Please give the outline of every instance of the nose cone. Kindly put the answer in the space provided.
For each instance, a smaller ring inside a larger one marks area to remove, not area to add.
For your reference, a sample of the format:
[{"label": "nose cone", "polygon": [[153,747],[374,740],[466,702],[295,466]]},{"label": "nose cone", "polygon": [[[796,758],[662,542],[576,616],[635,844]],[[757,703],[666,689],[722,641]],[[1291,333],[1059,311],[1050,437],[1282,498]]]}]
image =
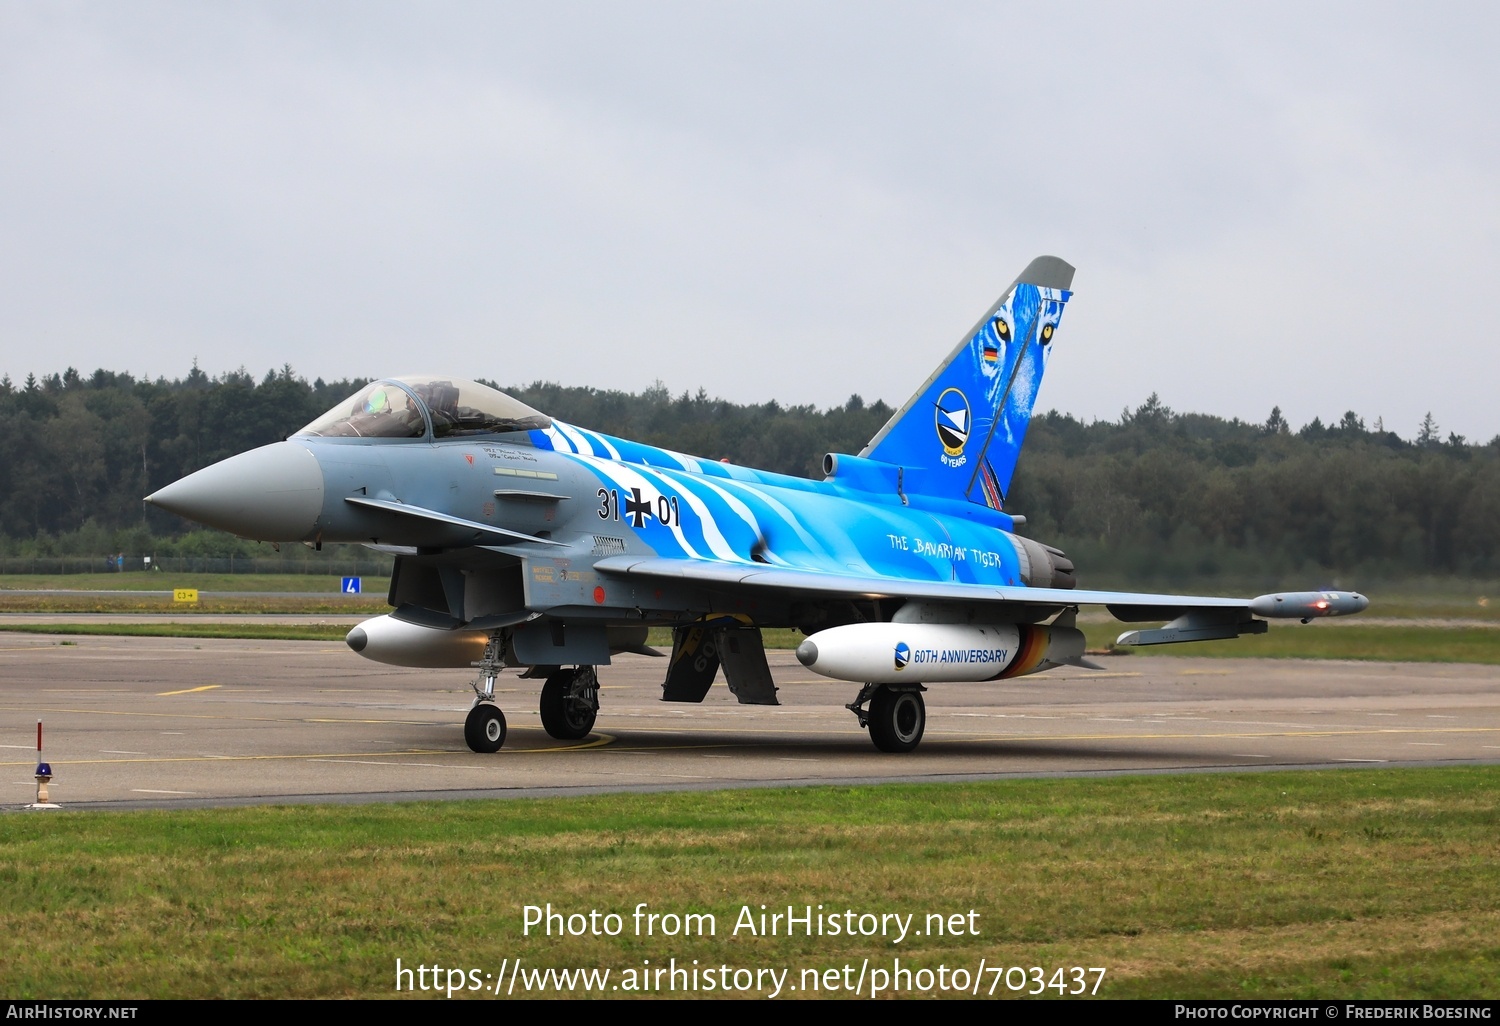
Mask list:
[{"label": "nose cone", "polygon": [[362,653],[367,646],[369,641],[367,632],[360,626],[355,626],[346,636],[346,643],[350,649],[357,653]]},{"label": "nose cone", "polygon": [[817,661],[819,655],[817,646],[810,638],[802,642],[796,650],[796,657],[803,666],[810,667]]},{"label": "nose cone", "polygon": [[237,455],[194,473],[146,497],[147,502],[188,519],[247,538],[268,541],[299,541],[313,534],[324,501],[324,479],[318,460],[306,447],[290,442],[280,442]]}]

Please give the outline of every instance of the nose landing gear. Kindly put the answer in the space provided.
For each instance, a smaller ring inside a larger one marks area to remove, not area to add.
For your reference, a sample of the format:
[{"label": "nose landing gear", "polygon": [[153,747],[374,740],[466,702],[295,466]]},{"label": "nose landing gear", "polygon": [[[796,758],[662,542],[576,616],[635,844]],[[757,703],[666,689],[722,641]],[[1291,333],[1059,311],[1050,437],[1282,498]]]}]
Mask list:
[{"label": "nose landing gear", "polygon": [[[566,668],[553,668],[544,683],[540,698],[540,714],[543,727],[551,737],[563,740],[579,740],[588,736],[594,726],[599,706],[597,672],[592,664]],[[494,691],[496,679],[505,666],[503,637],[497,630],[488,640],[482,659],[474,664],[480,673],[474,684],[475,702],[465,720],[464,735],[468,748],[477,753],[495,753],[503,746],[508,731],[504,714],[495,703]]]},{"label": "nose landing gear", "polygon": [[495,703],[494,692],[496,678],[504,667],[503,640],[501,633],[496,630],[488,639],[481,660],[474,664],[480,673],[473,685],[476,694],[475,703],[466,717],[464,729],[465,740],[469,748],[476,753],[495,753],[503,746],[507,732],[506,720],[503,713]]},{"label": "nose landing gear", "polygon": [[494,704],[493,700],[483,700],[476,703],[467,716],[464,729],[465,740],[471,750],[477,753],[491,753],[499,751],[503,745],[507,731],[507,724],[502,711]]}]

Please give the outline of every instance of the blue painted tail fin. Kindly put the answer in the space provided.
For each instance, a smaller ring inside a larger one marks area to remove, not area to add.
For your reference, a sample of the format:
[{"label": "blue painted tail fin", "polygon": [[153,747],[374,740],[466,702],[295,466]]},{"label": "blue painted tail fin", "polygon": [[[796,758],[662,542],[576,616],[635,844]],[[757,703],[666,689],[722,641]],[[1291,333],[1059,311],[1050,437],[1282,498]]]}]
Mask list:
[{"label": "blue painted tail fin", "polygon": [[903,490],[908,493],[972,501],[998,510],[1003,507],[1063,307],[1069,298],[1074,268],[1058,258],[1045,256],[1035,259],[926,382],[865,447],[859,455],[904,468]]}]

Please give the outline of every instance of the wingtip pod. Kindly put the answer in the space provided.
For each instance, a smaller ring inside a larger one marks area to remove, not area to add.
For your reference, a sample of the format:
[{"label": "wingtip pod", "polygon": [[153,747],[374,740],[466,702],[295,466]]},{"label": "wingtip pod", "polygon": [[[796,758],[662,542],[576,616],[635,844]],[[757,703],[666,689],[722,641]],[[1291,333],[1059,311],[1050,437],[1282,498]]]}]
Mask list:
[{"label": "wingtip pod", "polygon": [[1369,604],[1368,599],[1360,593],[1341,591],[1316,591],[1318,592],[1278,593],[1263,595],[1251,600],[1248,608],[1256,615],[1268,618],[1308,618],[1357,614],[1365,610]]}]

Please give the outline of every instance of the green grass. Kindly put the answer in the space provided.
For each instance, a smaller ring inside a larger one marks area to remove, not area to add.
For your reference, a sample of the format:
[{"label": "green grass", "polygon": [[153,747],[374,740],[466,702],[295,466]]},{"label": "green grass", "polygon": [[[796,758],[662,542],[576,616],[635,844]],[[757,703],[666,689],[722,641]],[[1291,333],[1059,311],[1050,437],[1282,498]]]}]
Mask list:
[{"label": "green grass", "polygon": [[34,625],[0,624],[0,632],[64,635],[203,638],[283,640],[343,641],[351,628],[347,625],[310,624],[202,623],[150,623],[146,624],[54,624]]},{"label": "green grass", "polygon": [[[1500,664],[1500,629],[1482,627],[1374,626],[1323,623],[1310,625],[1273,623],[1267,634],[1222,641],[1120,649],[1118,653],[1190,657],[1348,659],[1384,661],[1449,662]],[[1109,651],[1115,638],[1134,625],[1115,623],[1082,625],[1091,651]],[[806,637],[799,632],[785,629],[766,629],[763,634],[767,649],[794,649]],[[649,644],[670,649],[670,630],[653,629]]]},{"label": "green grass", "polygon": [[1500,621],[1500,600],[1466,601],[1453,599],[1423,600],[1398,595],[1390,598],[1379,600],[1373,603],[1367,615],[1375,617],[1405,619],[1436,619],[1477,620],[1491,622]]},{"label": "green grass", "polygon": [[[1105,997],[1493,997],[1500,957],[1500,767],[1136,777],[608,796],[528,801],[0,816],[0,961],[9,997],[393,997],[395,962],[497,971],[507,957],[530,966],[628,968],[667,962],[792,969],[888,965],[898,955],[905,966],[1103,966]],[[740,907],[821,905],[831,911],[976,914],[979,936],[911,937],[898,946],[873,938],[731,935]],[[522,906],[550,904],[561,912],[617,912],[626,917],[621,937],[522,936]],[[713,938],[637,937],[628,917],[639,901],[658,912],[708,912],[718,919]]]},{"label": "green grass", "polygon": [[[1268,633],[1228,640],[1142,647],[1123,650],[1143,655],[1194,657],[1339,659],[1412,662],[1449,662],[1500,664],[1500,629],[1485,627],[1369,626],[1354,624],[1300,624],[1272,623]],[[1129,625],[1089,625],[1084,628],[1091,649],[1106,649]]]},{"label": "green grass", "polygon": [[[1187,657],[1343,659],[1408,662],[1454,662],[1500,665],[1500,630],[1489,628],[1311,626],[1277,624],[1265,635],[1222,641],[1123,649],[1113,653]],[[349,630],[347,625],[302,624],[200,623],[184,622],[141,624],[0,624],[0,631],[43,634],[341,641]],[[1091,652],[1104,652],[1127,625],[1086,625]],[[773,628],[763,631],[767,649],[794,649],[805,636],[794,630]],[[662,650],[671,650],[671,631],[656,627],[647,642]],[[336,608],[331,612],[375,615],[385,608],[355,608]]]},{"label": "green grass", "polygon": [[255,616],[260,615],[374,615],[390,611],[383,592],[377,595],[345,596],[338,594],[301,594],[224,598],[201,594],[198,603],[177,603],[171,594],[153,595],[126,592],[98,595],[69,595],[21,596],[0,591],[0,613],[91,614],[210,614]]},{"label": "green grass", "polygon": [[[0,612],[89,613],[141,613],[263,615],[376,615],[389,611],[384,599],[390,581],[385,578],[364,578],[365,594],[349,597],[338,593],[338,578],[296,574],[214,575],[127,573],[121,574],[32,576],[0,574]],[[1345,659],[1500,664],[1500,630],[1481,627],[1426,625],[1371,626],[1347,621],[1336,623],[1273,623],[1269,634],[1224,641],[1120,650],[1154,656]],[[189,625],[5,625],[2,629],[48,633],[328,640],[346,629],[311,626]],[[1495,621],[1500,618],[1500,602],[1431,586],[1395,589],[1376,599],[1369,615],[1395,619]],[[162,592],[178,587],[195,587],[202,591],[301,592],[242,598],[203,598],[193,606],[174,603],[169,595],[141,595],[141,589]],[[1114,639],[1132,625],[1085,622],[1083,626],[1091,652],[1111,651]],[[7,596],[6,591],[41,589],[118,590],[117,594],[93,596]],[[791,629],[765,629],[764,644],[771,649],[794,649],[805,636]],[[653,629],[649,644],[670,649],[670,630]]]},{"label": "green grass", "polygon": [[[208,574],[126,572],[107,574],[48,575],[0,575],[0,592],[8,590],[163,591],[179,588],[195,588],[201,591],[257,592],[298,592],[339,595],[341,578],[337,575],[291,574]],[[364,595],[383,599],[389,588],[389,577],[363,577],[362,584]]]}]

